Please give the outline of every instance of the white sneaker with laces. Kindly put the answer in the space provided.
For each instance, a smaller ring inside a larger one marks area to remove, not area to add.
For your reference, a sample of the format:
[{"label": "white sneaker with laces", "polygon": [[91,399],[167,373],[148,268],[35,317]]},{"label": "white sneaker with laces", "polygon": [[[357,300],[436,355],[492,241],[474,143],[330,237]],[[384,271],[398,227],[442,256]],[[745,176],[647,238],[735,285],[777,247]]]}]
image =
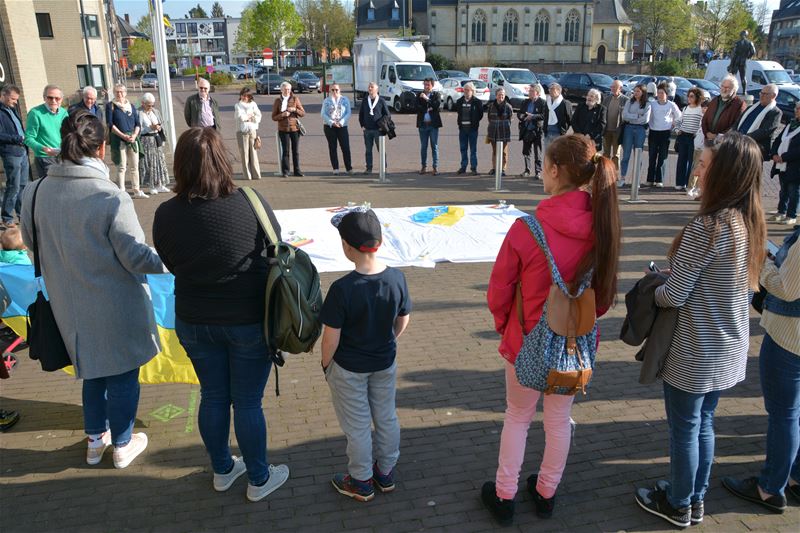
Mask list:
[{"label": "white sneaker with laces", "polygon": [[333,175],[337,175],[339,174],[339,170],[337,169],[333,169]]},{"label": "white sneaker with laces", "polygon": [[787,225],[795,225],[797,222],[797,218],[785,218],[782,222],[782,224]]},{"label": "white sneaker with laces", "polygon": [[233,464],[231,471],[226,474],[214,474],[213,483],[213,487],[215,491],[222,492],[227,491],[238,478],[246,472],[246,467],[242,457],[232,456]]},{"label": "white sneaker with laces", "polygon": [[140,454],[145,450],[148,444],[148,439],[145,433],[137,433],[132,434],[130,442],[126,445],[122,447],[115,447],[114,449],[113,456],[114,466],[119,469],[125,468]]},{"label": "white sneaker with laces", "polygon": [[133,191],[132,197],[135,199],[145,199],[150,197],[142,191],[137,189]]},{"label": "white sneaker with laces", "polygon": [[149,195],[157,195],[159,192],[158,188],[151,188],[149,192]]},{"label": "white sneaker with laces", "polygon": [[98,441],[90,441],[87,447],[86,462],[90,465],[96,465],[100,463],[106,449],[112,445],[111,436],[110,431],[106,431]]},{"label": "white sneaker with laces", "polygon": [[168,193],[172,192],[170,189],[163,185],[158,188],[158,192],[163,193]]},{"label": "white sneaker with laces", "polygon": [[273,465],[269,464],[269,477],[265,484],[261,486],[255,486],[248,483],[247,494],[247,499],[252,502],[256,502],[261,500],[279,488],[288,480],[289,474],[289,469],[287,465]]}]

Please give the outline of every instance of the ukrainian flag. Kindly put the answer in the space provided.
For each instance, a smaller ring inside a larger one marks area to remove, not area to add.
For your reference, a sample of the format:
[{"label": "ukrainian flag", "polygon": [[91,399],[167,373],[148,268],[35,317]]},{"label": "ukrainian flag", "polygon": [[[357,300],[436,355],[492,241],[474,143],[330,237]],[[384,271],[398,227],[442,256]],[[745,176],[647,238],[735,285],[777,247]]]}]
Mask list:
[{"label": "ukrainian flag", "polygon": [[[139,380],[145,384],[172,383],[183,383],[198,384],[199,382],[189,359],[179,342],[175,332],[174,289],[174,277],[170,273],[169,274],[147,275],[162,351],[141,368]],[[0,269],[0,282],[6,290],[11,300],[10,304],[2,315],[2,319],[18,336],[25,337],[27,333],[27,309],[36,298],[37,286],[32,265],[21,265],[1,264]],[[65,371],[74,375],[73,367],[66,367]]]},{"label": "ukrainian flag", "polygon": [[450,226],[454,225],[463,218],[465,213],[463,207],[451,206],[433,206],[418,212],[411,216],[412,220],[417,223]]}]

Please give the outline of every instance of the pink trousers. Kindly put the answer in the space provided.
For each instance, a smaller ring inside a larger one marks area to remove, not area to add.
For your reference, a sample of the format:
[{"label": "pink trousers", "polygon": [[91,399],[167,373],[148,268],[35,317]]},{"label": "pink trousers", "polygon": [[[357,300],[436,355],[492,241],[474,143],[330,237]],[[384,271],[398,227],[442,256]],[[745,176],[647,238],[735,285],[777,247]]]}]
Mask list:
[{"label": "pink trousers", "polygon": [[[513,499],[518,489],[518,480],[525,453],[526,442],[529,427],[536,413],[536,408],[541,392],[524,387],[518,382],[513,364],[506,363],[506,392],[507,406],[501,438],[496,483],[496,494],[501,499]],[[543,397],[543,422],[545,433],[545,448],[538,476],[537,491],[543,498],[551,498],[555,493],[566,465],[570,447],[571,436],[570,417],[574,396],[550,394]]]}]

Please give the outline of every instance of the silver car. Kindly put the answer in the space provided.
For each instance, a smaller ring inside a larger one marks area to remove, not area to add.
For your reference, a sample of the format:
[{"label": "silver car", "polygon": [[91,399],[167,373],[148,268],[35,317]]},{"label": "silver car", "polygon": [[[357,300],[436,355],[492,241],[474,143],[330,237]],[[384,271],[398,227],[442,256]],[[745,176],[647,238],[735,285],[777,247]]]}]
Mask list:
[{"label": "silver car", "polygon": [[475,86],[475,96],[484,106],[488,104],[490,97],[490,89],[485,81],[474,79],[450,78],[439,80],[442,86],[441,93],[441,99],[443,104],[447,109],[452,111],[458,99],[464,96],[463,86],[470,82]]}]

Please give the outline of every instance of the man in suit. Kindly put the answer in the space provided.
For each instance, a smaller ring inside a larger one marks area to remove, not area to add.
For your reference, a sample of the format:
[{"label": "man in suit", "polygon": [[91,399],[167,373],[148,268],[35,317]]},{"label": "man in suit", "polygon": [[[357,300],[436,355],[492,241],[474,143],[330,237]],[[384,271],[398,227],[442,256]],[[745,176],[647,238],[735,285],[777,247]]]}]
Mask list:
[{"label": "man in suit", "polygon": [[752,138],[759,144],[764,160],[768,160],[773,141],[780,126],[782,112],[776,105],[776,100],[779,90],[775,84],[768,84],[760,90],[759,101],[750,106],[742,115],[737,126],[737,131]]},{"label": "man in suit", "polygon": [[542,140],[544,135],[544,120],[547,113],[547,104],[543,94],[543,87],[537,83],[529,87],[529,96],[521,105],[518,113],[520,134],[520,139],[524,142],[522,151],[525,169],[520,177],[529,177],[531,173],[531,150],[533,147],[534,161],[534,171],[535,179],[541,179],[543,152]]},{"label": "man in suit", "polygon": [[605,131],[603,135],[603,143],[604,155],[612,159],[616,168],[619,169],[619,154],[621,145],[622,117],[622,111],[630,99],[622,93],[622,82],[619,80],[613,80],[610,90],[610,94],[604,96],[602,104],[606,111],[606,124]]}]

